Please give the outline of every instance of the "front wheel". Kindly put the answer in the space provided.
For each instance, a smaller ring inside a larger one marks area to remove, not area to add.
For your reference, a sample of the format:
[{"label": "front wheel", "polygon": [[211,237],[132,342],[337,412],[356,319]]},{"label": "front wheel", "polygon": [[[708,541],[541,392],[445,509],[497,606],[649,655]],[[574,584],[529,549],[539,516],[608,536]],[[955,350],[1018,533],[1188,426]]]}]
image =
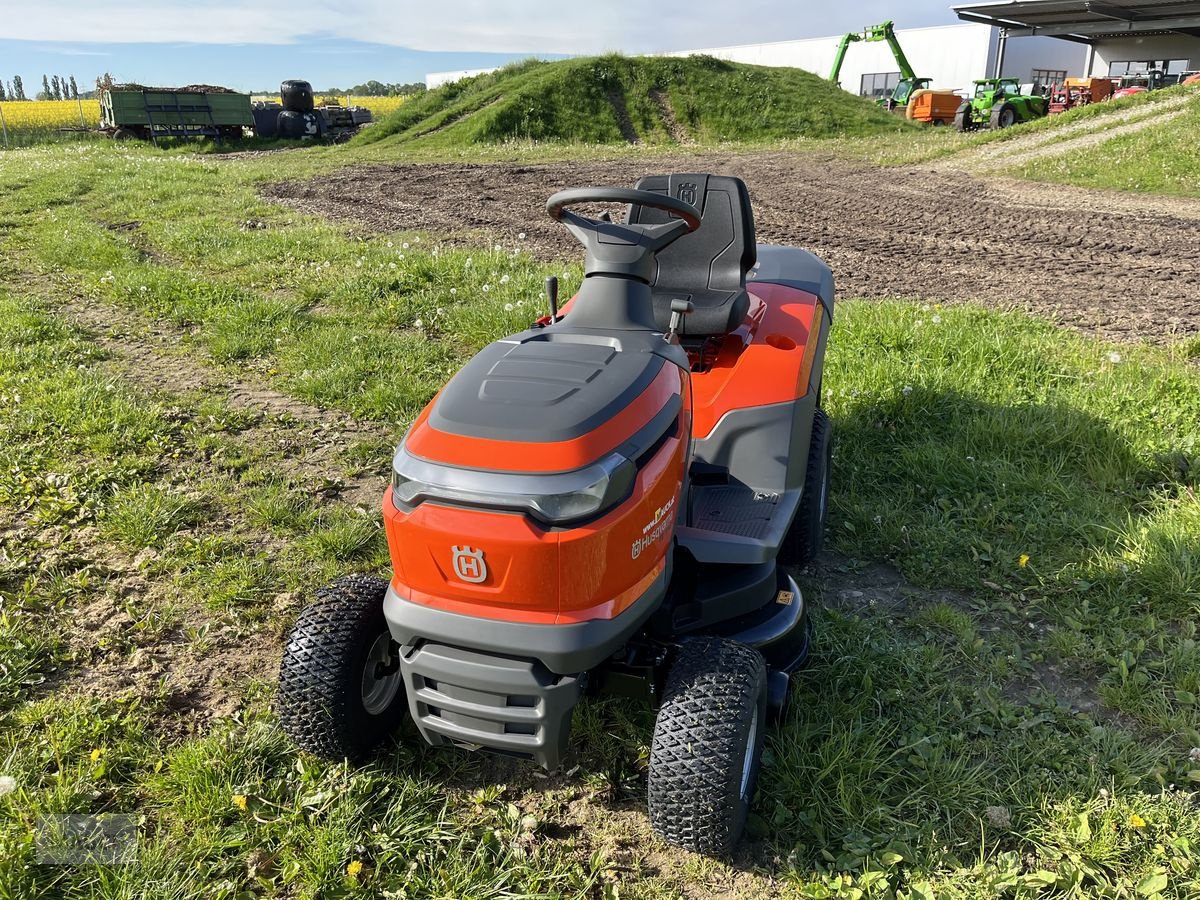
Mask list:
[{"label": "front wheel", "polygon": [[317,601],[302,612],[289,635],[281,664],[277,705],[281,728],[299,748],[327,759],[364,758],[402,721],[407,705],[396,644],[392,640],[382,609],[388,582],[367,574],[343,577],[318,592]]},{"label": "front wheel", "polygon": [[742,835],[760,768],[767,721],[767,674],[765,662],[760,653],[734,641],[718,638],[694,638],[683,641],[669,673],[652,738],[648,785],[649,818],[654,831],[674,846],[714,857],[728,857]]},{"label": "front wheel", "polygon": [[973,129],[972,105],[969,101],[965,101],[958,107],[953,121],[956,128],[959,132],[963,132]]},{"label": "front wheel", "polygon": [[991,118],[991,127],[994,129],[1003,129],[1013,126],[1017,121],[1017,113],[1015,108],[1009,104],[1003,104],[994,111]]}]

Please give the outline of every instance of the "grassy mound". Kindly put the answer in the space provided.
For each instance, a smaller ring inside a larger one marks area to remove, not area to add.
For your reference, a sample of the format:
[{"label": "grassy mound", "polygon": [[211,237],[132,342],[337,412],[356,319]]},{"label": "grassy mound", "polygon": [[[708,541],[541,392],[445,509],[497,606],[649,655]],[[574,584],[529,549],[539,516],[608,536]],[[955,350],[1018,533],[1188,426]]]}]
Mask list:
[{"label": "grassy mound", "polygon": [[859,136],[909,128],[908,124],[811,73],[797,69],[743,65],[708,57],[666,58],[609,56],[550,62],[532,60],[441,87],[407,104],[356,139],[360,142],[395,141],[447,147],[521,140],[584,143],[707,143],[732,140],[753,142],[795,137]]}]

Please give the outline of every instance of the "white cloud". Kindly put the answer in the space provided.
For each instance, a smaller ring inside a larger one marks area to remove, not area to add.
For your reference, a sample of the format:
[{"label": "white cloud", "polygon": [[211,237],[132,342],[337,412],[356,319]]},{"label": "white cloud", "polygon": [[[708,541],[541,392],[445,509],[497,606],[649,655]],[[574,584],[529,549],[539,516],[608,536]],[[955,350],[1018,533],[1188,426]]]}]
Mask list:
[{"label": "white cloud", "polygon": [[[580,3],[567,0],[443,0],[421,3],[380,0],[262,0],[208,5],[178,0],[133,4],[97,3],[93,0],[62,0],[27,6],[17,15],[5,16],[5,39],[96,43],[179,42],[210,44],[289,44],[313,34],[431,51],[576,53],[665,50],[802,37],[854,29],[889,16],[892,6],[883,0],[863,0],[834,9],[815,9],[804,3],[787,4],[766,0],[601,0]],[[908,7],[914,25],[949,19],[946,0],[917,0]]]}]

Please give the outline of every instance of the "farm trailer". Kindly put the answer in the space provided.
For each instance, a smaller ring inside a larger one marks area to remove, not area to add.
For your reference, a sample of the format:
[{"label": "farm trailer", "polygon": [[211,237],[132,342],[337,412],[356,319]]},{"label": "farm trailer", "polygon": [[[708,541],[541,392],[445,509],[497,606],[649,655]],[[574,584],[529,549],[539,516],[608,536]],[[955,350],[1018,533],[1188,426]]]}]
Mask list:
[{"label": "farm trailer", "polygon": [[211,137],[218,140],[243,137],[244,129],[255,127],[249,95],[225,91],[132,89],[108,89],[101,92],[101,130],[117,139],[138,138],[157,141],[158,137]]}]

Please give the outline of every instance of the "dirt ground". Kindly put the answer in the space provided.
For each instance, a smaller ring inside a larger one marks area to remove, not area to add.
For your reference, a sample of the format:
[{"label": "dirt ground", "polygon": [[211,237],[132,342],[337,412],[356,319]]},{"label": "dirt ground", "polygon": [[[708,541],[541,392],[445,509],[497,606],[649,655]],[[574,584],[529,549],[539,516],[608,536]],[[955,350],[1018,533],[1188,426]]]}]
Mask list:
[{"label": "dirt ground", "polygon": [[407,164],[352,167],[315,180],[269,185],[265,195],[295,208],[361,224],[373,230],[425,230],[451,239],[500,240],[511,247],[524,232],[531,252],[544,258],[572,258],[579,252],[571,237],[544,214],[545,199],[559,188],[593,184],[630,184],[647,171],[713,171],[738,175],[749,184],[760,242],[803,246],[821,255],[833,268],[840,297],[907,298],[938,302],[978,301],[991,306],[1022,308],[1079,330],[1118,340],[1169,341],[1200,334],[1200,201],[1094,191],[925,168],[888,169],[810,155],[770,152],[752,154],[713,153],[544,164]]}]

